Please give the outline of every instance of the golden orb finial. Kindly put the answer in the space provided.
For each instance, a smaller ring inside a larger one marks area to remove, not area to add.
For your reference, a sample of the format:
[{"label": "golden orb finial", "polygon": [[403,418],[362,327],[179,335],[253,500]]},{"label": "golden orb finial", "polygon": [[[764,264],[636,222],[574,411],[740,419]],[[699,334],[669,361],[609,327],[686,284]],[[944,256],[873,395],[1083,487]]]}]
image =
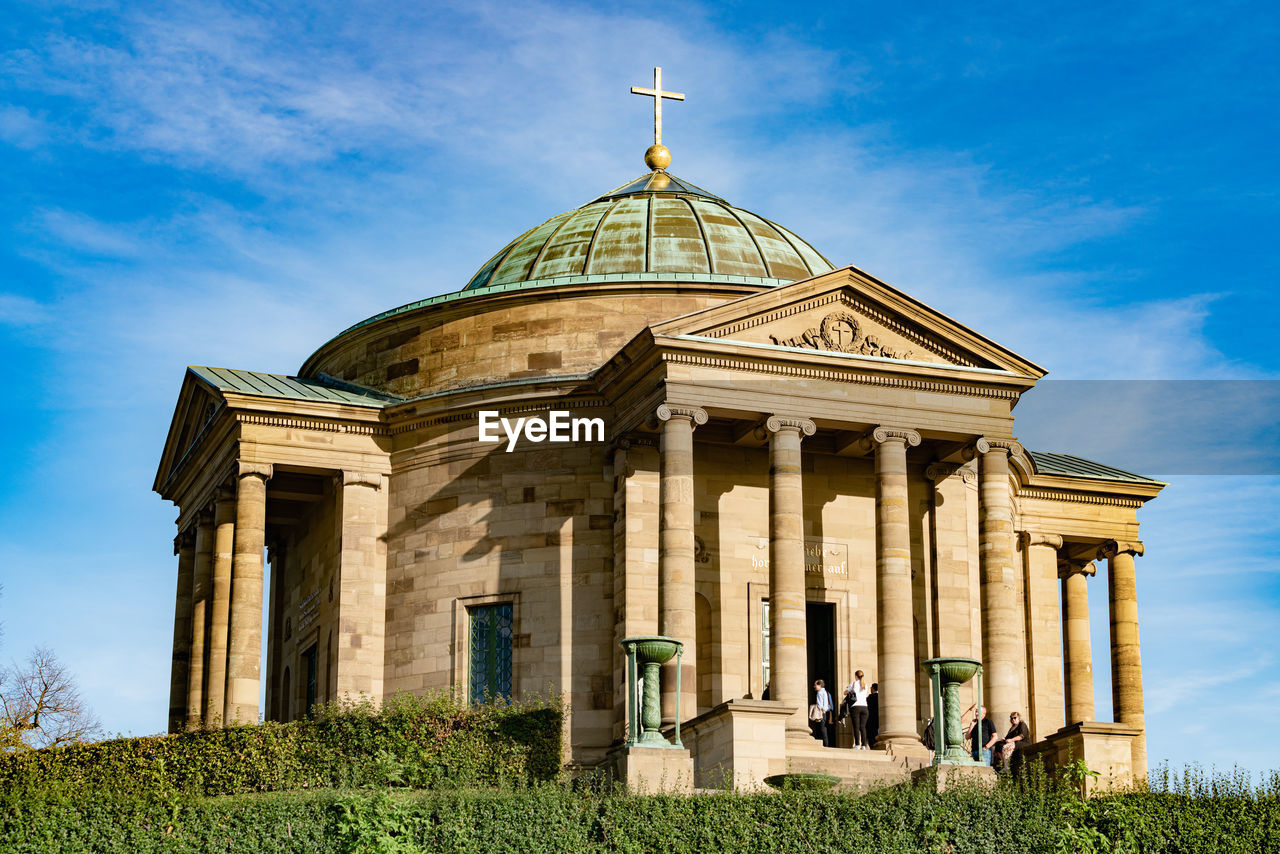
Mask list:
[{"label": "golden orb finial", "polygon": [[645,163],[655,172],[663,172],[671,161],[670,151],[662,144],[662,99],[682,100],[686,99],[683,93],[667,92],[662,89],[661,67],[654,67],[654,84],[652,89],[637,87],[631,87],[631,93],[652,97],[654,101],[654,144],[648,148],[645,154]]},{"label": "golden orb finial", "polygon": [[654,144],[647,149],[644,156],[644,162],[654,171],[663,171],[670,165],[671,159],[671,154],[668,148],[661,144]]}]

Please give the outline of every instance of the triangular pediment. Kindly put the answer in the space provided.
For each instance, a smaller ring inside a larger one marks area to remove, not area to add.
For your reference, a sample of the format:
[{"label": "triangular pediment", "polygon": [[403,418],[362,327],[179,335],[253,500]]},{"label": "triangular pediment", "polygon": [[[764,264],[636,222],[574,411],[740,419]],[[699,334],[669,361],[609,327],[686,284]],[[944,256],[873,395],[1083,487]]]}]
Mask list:
[{"label": "triangular pediment", "polygon": [[214,417],[223,402],[221,394],[201,380],[192,370],[188,369],[182,386],[166,440],[155,484],[157,491],[173,470],[197,442]]},{"label": "triangular pediment", "polygon": [[655,336],[694,336],[733,342],[872,356],[894,360],[1009,371],[1038,378],[1046,373],[1043,369],[903,293],[851,266],[819,276],[759,293],[653,325]]}]

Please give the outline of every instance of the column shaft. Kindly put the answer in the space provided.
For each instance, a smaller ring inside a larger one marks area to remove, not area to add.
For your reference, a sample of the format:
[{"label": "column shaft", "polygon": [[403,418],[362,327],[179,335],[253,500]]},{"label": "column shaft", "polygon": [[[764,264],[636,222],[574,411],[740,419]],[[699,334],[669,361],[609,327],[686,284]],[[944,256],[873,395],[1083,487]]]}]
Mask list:
[{"label": "column shaft", "polygon": [[1039,741],[1066,725],[1063,680],[1061,613],[1057,581],[1058,551],[1062,544],[1061,536],[1041,533],[1023,533],[1022,538],[1025,576],[1029,713],[1029,724],[1033,740]]},{"label": "column shaft", "polygon": [[1065,613],[1064,644],[1066,659],[1066,720],[1067,724],[1095,720],[1094,693],[1087,582],[1088,576],[1095,573],[1092,563],[1087,563],[1082,566],[1063,563],[1062,593]]},{"label": "column shaft", "polygon": [[235,496],[232,490],[220,490],[215,504],[213,556],[209,631],[208,640],[208,662],[203,714],[204,723],[208,728],[222,727],[226,690],[227,650],[235,527]]},{"label": "column shaft", "polygon": [[909,444],[918,446],[920,438],[917,432],[876,428],[871,437],[875,447],[878,635],[879,643],[880,727],[876,745],[893,753],[918,751],[922,749],[917,730],[916,696],[917,690],[911,570],[909,507],[906,451]]},{"label": "column shaft", "polygon": [[980,454],[979,538],[981,595],[982,599],[984,688],[991,717],[998,730],[1004,728],[1011,712],[1028,713],[1020,706],[1022,675],[1018,666],[1021,656],[1018,646],[1022,634],[1015,605],[1014,578],[1014,537],[1009,479],[1009,447],[980,440],[977,450]]},{"label": "column shaft", "polygon": [[210,616],[210,607],[214,542],[214,517],[211,510],[207,509],[200,514],[196,529],[191,618],[190,669],[189,674],[185,726],[198,727],[203,723],[206,698],[208,623]]},{"label": "column shaft", "polygon": [[978,657],[979,653],[973,649],[972,615],[974,594],[970,580],[970,576],[966,482],[973,482],[977,473],[966,467],[936,463],[926,468],[926,477],[934,483],[931,512],[931,527],[933,554],[933,590],[930,604],[933,612],[934,646],[929,652],[930,656]]},{"label": "column shaft", "polygon": [[266,481],[272,474],[271,466],[241,463],[236,496],[236,521],[233,559],[224,716],[225,723],[258,723],[259,716],[266,503]]},{"label": "column shaft", "polygon": [[[807,720],[808,698],[808,672],[801,442],[803,435],[812,435],[817,429],[810,420],[774,417],[768,419],[770,466],[770,555],[769,578],[770,654],[770,698],[797,707],[786,723],[787,735],[808,740],[810,734]],[[834,698],[839,694],[834,685],[827,687]]]},{"label": "column shaft", "polygon": [[[660,550],[660,463],[657,449],[647,442],[624,439],[615,455],[614,470],[616,481],[614,501],[614,607],[619,616],[613,639],[618,642],[627,637],[657,634],[659,622],[658,589],[658,557]],[[614,738],[622,739],[631,720],[629,705],[633,699],[626,680],[626,656],[620,644],[615,643]]]},{"label": "column shaft", "polygon": [[674,685],[676,668],[674,660],[664,668],[662,679],[662,713],[664,724],[675,721],[677,690],[680,695],[680,713],[686,719],[697,715],[696,631],[693,448],[693,431],[696,424],[706,423],[707,414],[699,408],[663,405],[656,411],[661,425],[659,596],[659,633],[683,642],[682,685]]},{"label": "column shaft", "polygon": [[386,544],[385,539],[387,523],[386,495],[381,474],[342,472],[340,577],[337,658],[336,690],[338,698],[366,696],[378,702],[382,700],[385,632]]},{"label": "column shaft", "polygon": [[195,541],[194,530],[188,529],[179,535],[177,549],[179,560],[175,604],[168,731],[172,733],[182,731],[185,727],[191,659],[191,643],[192,595],[194,579]]},{"label": "column shaft", "polygon": [[1099,553],[1109,558],[1109,604],[1111,647],[1113,706],[1115,721],[1145,730],[1133,743],[1133,770],[1135,779],[1147,777],[1145,724],[1136,594],[1136,578],[1134,557],[1143,553],[1142,543],[1117,543],[1113,541],[1103,545]]}]

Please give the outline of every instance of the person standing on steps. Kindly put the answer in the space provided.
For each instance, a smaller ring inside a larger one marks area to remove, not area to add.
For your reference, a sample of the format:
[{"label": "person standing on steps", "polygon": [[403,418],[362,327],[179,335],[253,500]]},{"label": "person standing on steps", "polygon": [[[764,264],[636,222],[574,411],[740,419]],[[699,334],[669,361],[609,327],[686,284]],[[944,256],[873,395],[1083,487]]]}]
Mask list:
[{"label": "person standing on steps", "polygon": [[818,713],[816,717],[811,713],[811,724],[815,737],[820,738],[824,747],[832,746],[832,724],[834,724],[834,705],[830,694],[825,688],[824,680],[819,679],[814,682],[815,698],[814,706]]},{"label": "person standing on steps", "polygon": [[867,729],[867,721],[869,716],[868,701],[869,691],[866,686],[863,671],[859,670],[855,672],[855,679],[846,689],[845,694],[848,711],[852,721],[853,733],[853,750],[868,750]]}]

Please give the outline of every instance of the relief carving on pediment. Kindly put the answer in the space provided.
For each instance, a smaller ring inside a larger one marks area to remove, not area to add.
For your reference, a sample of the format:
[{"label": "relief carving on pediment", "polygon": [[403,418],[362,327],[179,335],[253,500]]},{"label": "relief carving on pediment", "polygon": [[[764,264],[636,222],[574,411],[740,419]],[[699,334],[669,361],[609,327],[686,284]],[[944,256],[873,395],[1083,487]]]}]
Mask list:
[{"label": "relief carving on pediment", "polygon": [[[810,325],[797,335],[788,336],[768,334],[769,343],[781,346],[860,354],[903,360],[913,358],[913,351],[890,340],[884,332],[867,327],[856,315],[849,311],[833,311],[823,316],[817,326]],[[806,318],[799,318],[795,325],[805,322]]]}]

